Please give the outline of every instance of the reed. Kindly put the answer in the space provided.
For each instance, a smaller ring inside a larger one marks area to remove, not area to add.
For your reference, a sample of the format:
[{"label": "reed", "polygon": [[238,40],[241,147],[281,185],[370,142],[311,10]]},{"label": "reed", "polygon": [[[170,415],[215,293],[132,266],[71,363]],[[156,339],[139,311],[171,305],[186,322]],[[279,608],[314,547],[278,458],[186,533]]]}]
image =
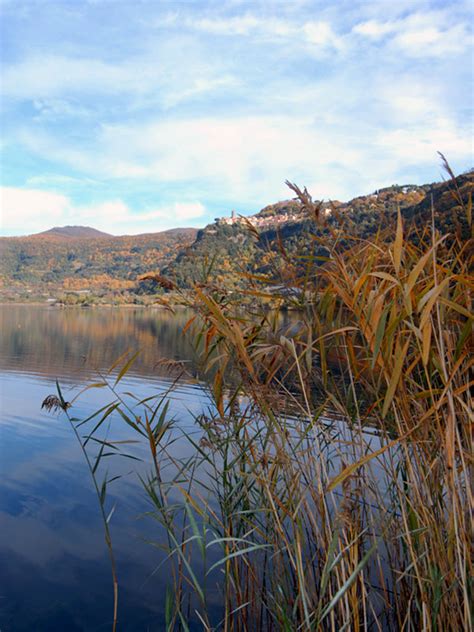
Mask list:
[{"label": "reed", "polygon": [[[166,602],[166,630],[191,629],[236,631],[353,630],[455,631],[472,629],[472,492],[470,475],[472,464],[472,340],[470,244],[456,235],[439,235],[435,229],[434,210],[431,225],[422,230],[405,226],[399,212],[395,236],[381,232],[367,241],[349,239],[344,224],[326,231],[323,244],[329,254],[323,266],[308,254],[288,256],[282,243],[275,258],[275,275],[283,270],[287,293],[266,295],[269,278],[249,277],[248,302],[205,282],[182,299],[194,308],[197,316],[184,328],[193,334],[208,376],[213,406],[196,418],[196,431],[182,433],[192,451],[185,459],[172,450],[178,428],[167,420],[166,395],[155,401],[140,401],[140,414],[117,403],[116,411],[148,443],[153,467],[143,484],[151,504],[151,513],[167,529],[164,562],[174,569]],[[317,221],[323,221],[307,192],[290,185]],[[458,193],[453,176],[453,194],[472,227],[471,202]],[[277,307],[286,304],[295,308],[295,317],[285,324]],[[260,301],[276,301],[275,309],[267,310]],[[130,367],[124,362],[120,375]]]}]

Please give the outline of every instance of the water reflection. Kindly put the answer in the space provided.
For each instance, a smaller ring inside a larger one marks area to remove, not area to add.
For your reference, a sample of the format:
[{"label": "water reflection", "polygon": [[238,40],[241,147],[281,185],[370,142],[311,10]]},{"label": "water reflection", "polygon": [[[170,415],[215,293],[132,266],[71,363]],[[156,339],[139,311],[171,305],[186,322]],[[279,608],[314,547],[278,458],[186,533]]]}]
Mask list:
[{"label": "water reflection", "polygon": [[[137,309],[64,310],[35,306],[1,306],[0,310],[2,335],[0,346],[1,408],[0,441],[0,631],[5,632],[43,632],[107,630],[111,627],[112,600],[110,570],[95,498],[86,468],[72,434],[64,419],[41,412],[40,404],[46,395],[55,391],[55,378],[60,379],[69,398],[96,369],[107,369],[125,350],[141,348],[142,352],[124,384],[124,388],[132,390],[141,398],[168,389],[169,381],[159,376],[166,371],[155,364],[162,357],[191,360],[191,350],[179,330],[190,315]],[[110,488],[109,505],[118,504],[111,524],[120,583],[119,629],[124,631],[163,630],[164,581],[159,573],[148,579],[161,558],[145,541],[146,537],[160,538],[159,530],[151,521],[137,519],[149,508],[129,462],[115,460],[110,465],[110,472],[124,475]],[[191,413],[199,411],[207,399],[197,383],[189,382],[181,385],[171,399],[171,412],[181,424],[191,424]],[[78,416],[85,416],[111,397],[102,391],[91,391],[73,412]],[[116,439],[128,437],[128,429],[121,424],[113,430]]]},{"label": "water reflection", "polygon": [[87,372],[99,369],[108,369],[118,357],[128,349],[142,351],[131,371],[131,375],[166,375],[166,370],[157,364],[163,358],[189,360],[193,354],[188,340],[180,333],[191,314],[186,310],[177,310],[175,314],[162,309],[106,308],[92,309],[82,308],[62,309],[48,306],[2,305],[0,309],[0,324],[2,333],[0,345],[0,371],[20,371],[46,377],[59,377],[73,380]]},{"label": "water reflection", "polygon": [[[142,349],[142,353],[122,384],[121,391],[131,391],[142,399],[168,390],[171,380],[159,362],[162,357],[192,362],[192,352],[180,330],[191,315],[183,311],[173,315],[168,312],[137,309],[60,310],[46,307],[6,306],[0,309],[2,324],[0,371],[2,394],[2,419],[0,425],[0,628],[1,632],[34,630],[40,632],[107,630],[111,628],[112,600],[110,570],[95,496],[75,439],[64,418],[51,416],[38,408],[46,395],[55,392],[55,378],[60,378],[65,398],[70,401],[95,370],[107,370],[117,357],[129,349]],[[146,466],[115,457],[108,462],[109,477],[121,474],[108,493],[108,510],[117,503],[111,527],[120,583],[119,622],[120,631],[163,630],[165,590],[169,575],[163,566],[154,574],[164,555],[145,542],[149,538],[158,543],[165,536],[154,520],[136,518],[150,510],[136,476],[146,471]],[[381,448],[380,438],[374,429],[355,430],[336,416],[320,419],[311,434],[329,478],[336,476],[343,465]],[[184,460],[190,455],[191,444],[180,439],[180,430],[192,428],[193,418],[211,404],[198,381],[191,379],[181,381],[170,398],[170,414],[176,418],[173,452]],[[388,489],[387,481],[398,456],[390,449],[366,467],[367,492],[353,500],[370,513],[376,526],[385,509],[377,504]],[[83,419],[116,397],[100,389],[90,391],[74,408],[73,415]],[[387,574],[383,581],[389,590],[395,589],[385,568],[385,553],[380,564],[366,570],[373,588],[378,587],[380,571]],[[114,440],[136,438],[128,426],[110,416]],[[375,592],[372,603],[377,612],[383,612],[384,604]],[[145,456],[146,445],[133,446],[134,456]],[[378,489],[382,496],[374,498],[371,490]],[[298,442],[299,433],[295,438],[290,431],[287,438]],[[286,421],[297,423],[289,414]]]}]

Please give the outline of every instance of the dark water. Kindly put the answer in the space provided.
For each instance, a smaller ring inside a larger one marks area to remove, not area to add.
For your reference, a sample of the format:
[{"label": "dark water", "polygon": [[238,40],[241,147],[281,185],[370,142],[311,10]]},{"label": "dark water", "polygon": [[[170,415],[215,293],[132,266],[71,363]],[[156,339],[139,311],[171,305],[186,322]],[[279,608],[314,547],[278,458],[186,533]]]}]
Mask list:
[{"label": "dark water", "polygon": [[[44,397],[56,391],[55,380],[60,379],[65,398],[69,400],[99,371],[106,371],[117,357],[129,349],[143,351],[121,386],[142,398],[165,391],[170,385],[169,373],[159,361],[168,358],[192,361],[192,351],[180,331],[190,314],[136,309],[57,309],[49,306],[0,306],[1,328],[0,359],[1,393],[0,455],[0,632],[48,632],[110,630],[112,617],[112,591],[109,565],[97,503],[88,472],[72,432],[63,417],[39,410]],[[111,524],[120,585],[119,630],[127,631],[164,630],[163,610],[166,573],[154,572],[162,556],[145,542],[146,538],[159,539],[157,527],[143,515],[149,509],[133,466],[117,459],[110,467],[112,472],[124,475],[110,489],[108,503],[117,505]],[[200,411],[207,402],[204,391],[196,380],[183,378],[172,396],[170,412],[183,427],[192,423],[192,414]],[[74,416],[84,417],[112,398],[101,390],[87,392],[74,407]],[[113,427],[114,439],[129,438],[130,430],[123,424]],[[139,457],[142,447],[133,448]]]}]

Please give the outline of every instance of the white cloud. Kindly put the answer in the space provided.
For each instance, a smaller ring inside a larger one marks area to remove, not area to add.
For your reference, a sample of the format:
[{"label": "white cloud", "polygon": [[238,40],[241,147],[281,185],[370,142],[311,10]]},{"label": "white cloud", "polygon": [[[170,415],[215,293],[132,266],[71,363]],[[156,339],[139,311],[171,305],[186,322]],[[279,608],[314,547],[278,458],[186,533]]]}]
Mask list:
[{"label": "white cloud", "polygon": [[[386,129],[360,120],[356,129],[341,116],[332,122],[301,116],[269,116],[171,119],[141,124],[103,126],[94,148],[82,151],[64,147],[47,137],[30,135],[27,140],[29,149],[97,178],[126,179],[132,188],[139,182],[153,181],[182,190],[198,190],[210,200],[232,199],[243,204],[264,203],[289,196],[283,183],[287,178],[301,183],[318,182],[318,195],[322,197],[332,196],[347,200],[356,191],[362,194],[374,180],[384,181],[389,176],[391,181],[407,162],[419,161],[419,168],[436,165],[438,149],[453,158],[469,159],[471,149],[465,129],[457,125],[439,108],[428,109],[421,90],[398,98],[389,91],[380,90],[378,109],[386,109],[385,116],[392,122]],[[169,216],[178,218],[180,211],[174,208]]]},{"label": "white cloud", "polygon": [[139,212],[132,212],[128,205],[121,200],[112,200],[88,206],[71,206],[69,214],[76,218],[75,222],[88,224],[114,234],[152,232],[174,227],[203,216],[207,210],[201,202],[176,202],[151,209],[147,208]]},{"label": "white cloud", "polygon": [[246,35],[257,28],[261,27],[261,21],[254,16],[247,14],[247,15],[224,18],[205,18],[194,20],[187,20],[185,25],[214,34],[225,35]]},{"label": "white cloud", "polygon": [[99,185],[98,181],[91,178],[84,177],[80,178],[66,175],[54,174],[50,174],[46,173],[28,178],[25,183],[27,187],[44,186],[54,187],[69,186],[74,186],[78,187],[94,185]]},{"label": "white cloud", "polygon": [[216,35],[227,36],[254,36],[262,38],[279,39],[288,39],[294,45],[305,43],[324,48],[342,48],[342,38],[337,35],[329,22],[321,20],[295,21],[280,19],[273,17],[260,17],[250,14],[223,18],[188,19],[184,22],[187,27]]},{"label": "white cloud", "polygon": [[127,177],[154,178],[161,182],[176,183],[193,181],[204,183],[207,187],[225,191],[227,196],[241,201],[286,193],[283,184],[286,178],[307,175],[324,163],[357,161],[361,154],[333,130],[314,128],[311,119],[292,116],[255,116],[249,117],[198,118],[160,121],[146,125],[119,126],[106,126],[99,141],[104,153],[99,159],[91,155],[82,159],[83,164],[89,163],[94,170],[104,170],[104,174],[118,178]]},{"label": "white cloud", "polygon": [[424,126],[420,125],[416,128],[409,126],[378,133],[377,142],[381,149],[388,151],[401,164],[417,164],[428,163],[433,160],[436,153],[440,151],[447,156],[449,160],[465,159],[472,155],[472,138],[470,129],[458,129],[451,120],[444,118],[439,118]]},{"label": "white cloud", "polygon": [[71,116],[85,118],[107,104],[101,99],[92,101],[91,97],[119,97],[127,100],[127,109],[155,103],[163,104],[168,107],[194,97],[226,89],[237,81],[230,73],[222,70],[220,60],[204,58],[199,47],[188,41],[180,41],[178,37],[175,41],[161,43],[139,54],[116,60],[112,62],[90,57],[59,54],[30,55],[15,63],[5,64],[2,73],[2,97],[14,100],[31,100],[40,117],[51,120]]},{"label": "white cloud", "polygon": [[71,203],[68,212],[69,217],[75,217],[75,223],[86,224],[92,223],[95,228],[99,223],[101,227],[108,226],[108,232],[115,232],[114,227],[118,224],[126,223],[134,219],[128,206],[120,199],[102,202],[88,206],[75,206]]},{"label": "white cloud", "polygon": [[378,83],[376,91],[382,107],[390,114],[391,127],[395,128],[402,125],[412,125],[427,127],[438,119],[449,116],[449,109],[443,98],[442,87],[419,76],[415,77],[406,74],[398,76],[396,82],[384,78]]},{"label": "white cloud", "polygon": [[401,30],[394,39],[394,45],[411,57],[444,57],[448,55],[461,53],[466,50],[469,50],[472,41],[465,25],[458,24],[444,29],[434,26],[425,26],[422,20],[418,23],[414,23],[411,27],[406,30]]},{"label": "white cloud", "polygon": [[91,116],[92,110],[65,99],[34,99],[33,104],[34,108],[38,111],[38,117],[42,120],[56,120],[65,117],[80,117],[82,118]]},{"label": "white cloud", "polygon": [[201,202],[177,202],[152,209],[146,209],[140,212],[133,212],[125,202],[119,199],[84,205],[75,204],[69,197],[54,192],[37,189],[26,189],[14,187],[0,187],[0,229],[3,234],[30,234],[48,229],[54,226],[73,225],[87,225],[115,234],[133,234],[158,231],[173,227],[201,217],[206,213],[206,207]]},{"label": "white cloud", "polygon": [[170,207],[165,207],[158,212],[160,217],[166,217],[172,220],[175,218],[178,220],[186,220],[198,218],[203,216],[206,210],[203,204],[199,202],[190,202],[186,203],[175,203]]},{"label": "white cloud", "polygon": [[57,222],[67,213],[70,203],[66,196],[56,193],[35,189],[21,189],[13,187],[0,187],[0,227],[2,231],[21,230],[28,232],[40,230],[43,225]]},{"label": "white cloud", "polygon": [[434,110],[438,109],[438,104],[428,97],[421,94],[411,94],[400,90],[400,86],[393,87],[392,93],[387,103],[390,108],[395,114],[404,118],[407,117],[413,121],[413,117],[422,117],[426,120]]},{"label": "white cloud", "polygon": [[308,43],[318,46],[325,47],[342,48],[342,39],[337,36],[329,23],[321,21],[310,21],[305,23],[304,24],[302,30],[305,37]]},{"label": "white cloud", "polygon": [[238,86],[240,82],[229,74],[224,76],[211,78],[205,78],[195,77],[192,81],[172,87],[164,94],[162,99],[163,105],[167,108],[171,108],[191,98],[208,94],[222,88],[226,89]]},{"label": "white cloud", "polygon": [[378,39],[389,33],[392,33],[396,28],[393,23],[384,23],[374,20],[370,20],[358,24],[353,28],[353,32],[362,35],[366,36],[371,38]]},{"label": "white cloud", "polygon": [[125,206],[119,209],[114,209],[114,203],[104,203],[104,213],[99,212],[99,215],[105,217],[109,216],[111,220],[129,224],[134,223],[133,232],[142,231],[142,224],[157,220],[164,220],[161,224],[165,224],[169,227],[173,227],[185,221],[201,218],[205,214],[206,210],[205,206],[200,202],[175,202],[170,204],[165,205],[152,209],[146,209],[139,213],[131,214],[129,209]]},{"label": "white cloud", "polygon": [[102,94],[106,93],[115,94],[129,90],[133,87],[137,88],[136,71],[132,73],[133,65],[115,66],[96,59],[83,58],[77,59],[63,56],[47,55],[42,55],[38,57],[33,56],[5,68],[2,77],[2,91],[5,97],[24,99],[35,99],[39,104],[41,99],[46,98],[53,99],[65,94],[79,95],[85,91]]},{"label": "white cloud", "polygon": [[353,33],[378,41],[389,35],[389,42],[392,47],[410,57],[443,57],[453,54],[458,54],[470,48],[471,35],[466,24],[459,22],[452,22],[453,19],[448,11],[425,11],[427,12],[412,13],[404,18],[384,21],[373,19],[356,24],[353,28]]}]

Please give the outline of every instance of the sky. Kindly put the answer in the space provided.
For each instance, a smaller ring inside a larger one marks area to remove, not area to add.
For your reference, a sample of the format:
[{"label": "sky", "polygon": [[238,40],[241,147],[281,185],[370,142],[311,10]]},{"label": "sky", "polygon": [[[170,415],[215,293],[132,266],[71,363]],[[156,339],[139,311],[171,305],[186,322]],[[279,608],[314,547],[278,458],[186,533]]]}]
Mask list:
[{"label": "sky", "polygon": [[346,200],[390,184],[426,183],[442,179],[438,150],[444,153],[457,173],[472,168],[473,94],[472,2],[463,0],[326,0],[167,2],[156,0],[1,0],[1,204],[0,235],[29,234],[61,225],[87,225],[115,234],[154,232],[178,226],[202,226],[234,210],[246,216],[273,202],[291,197],[284,180],[307,186],[314,198]]}]

